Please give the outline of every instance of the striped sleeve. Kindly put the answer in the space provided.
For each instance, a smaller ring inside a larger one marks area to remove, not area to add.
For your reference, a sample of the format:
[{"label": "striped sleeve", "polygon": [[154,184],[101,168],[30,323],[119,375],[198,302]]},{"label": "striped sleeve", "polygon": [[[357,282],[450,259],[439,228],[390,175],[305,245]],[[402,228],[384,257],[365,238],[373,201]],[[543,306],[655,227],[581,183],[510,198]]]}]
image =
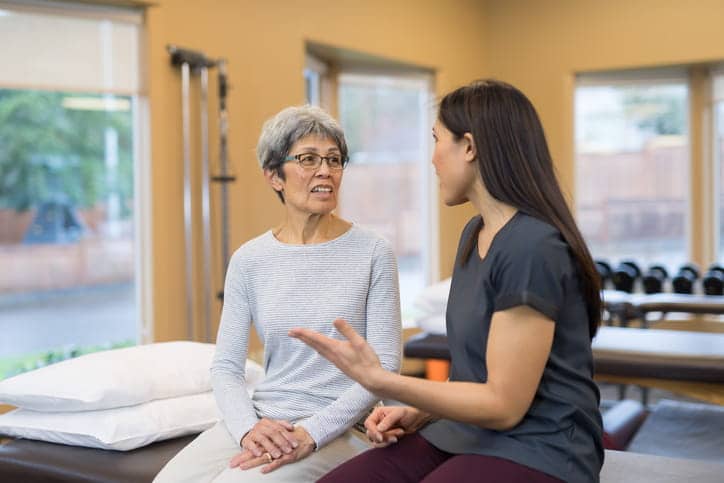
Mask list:
[{"label": "striped sleeve", "polygon": [[239,445],[241,438],[259,421],[252,402],[245,388],[245,365],[248,349],[251,319],[247,293],[244,281],[244,274],[239,251],[231,259],[225,283],[223,308],[217,338],[216,349],[211,368],[211,379],[214,395],[227,428]]}]

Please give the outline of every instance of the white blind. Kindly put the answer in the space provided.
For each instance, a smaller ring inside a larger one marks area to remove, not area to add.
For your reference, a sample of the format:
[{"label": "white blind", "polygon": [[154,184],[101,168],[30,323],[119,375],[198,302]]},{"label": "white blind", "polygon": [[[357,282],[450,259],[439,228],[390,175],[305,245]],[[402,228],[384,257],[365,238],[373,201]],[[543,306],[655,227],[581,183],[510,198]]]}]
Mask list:
[{"label": "white blind", "polygon": [[139,65],[139,42],[142,13],[124,9],[122,15],[115,15],[112,9],[88,9],[55,7],[31,8],[0,2],[0,66],[0,88],[16,88],[127,94],[132,95],[142,92],[141,75]]},{"label": "white blind", "polygon": [[713,90],[713,101],[716,102],[724,101],[724,65],[718,65],[712,69],[712,74],[713,80],[712,84]]}]

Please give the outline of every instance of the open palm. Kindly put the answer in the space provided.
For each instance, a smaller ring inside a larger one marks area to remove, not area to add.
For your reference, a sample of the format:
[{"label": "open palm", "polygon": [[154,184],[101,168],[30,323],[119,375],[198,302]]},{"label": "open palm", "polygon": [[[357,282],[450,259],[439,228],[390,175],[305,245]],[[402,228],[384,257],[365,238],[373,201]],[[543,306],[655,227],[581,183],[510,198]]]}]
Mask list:
[{"label": "open palm", "polygon": [[347,375],[369,389],[371,377],[376,371],[383,370],[377,355],[370,345],[343,319],[336,319],[333,324],[337,329],[347,340],[339,340],[328,337],[310,329],[296,328],[290,330],[289,335],[302,341],[314,349],[321,355],[334,364]]}]

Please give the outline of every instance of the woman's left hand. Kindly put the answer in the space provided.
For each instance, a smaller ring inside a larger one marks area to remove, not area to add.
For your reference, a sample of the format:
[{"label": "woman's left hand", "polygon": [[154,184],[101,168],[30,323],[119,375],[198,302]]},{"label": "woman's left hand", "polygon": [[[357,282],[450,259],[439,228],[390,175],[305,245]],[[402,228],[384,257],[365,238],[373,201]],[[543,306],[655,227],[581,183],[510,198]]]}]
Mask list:
[{"label": "woman's left hand", "polygon": [[314,450],[316,444],[312,438],[306,430],[300,426],[295,426],[293,432],[294,436],[299,443],[297,447],[293,449],[291,453],[283,454],[278,459],[273,459],[269,453],[265,453],[258,457],[248,450],[244,450],[240,453],[231,459],[229,466],[232,468],[238,467],[242,470],[248,470],[262,465],[266,465],[260,471],[264,474],[274,471],[280,467],[303,459],[310,455]]},{"label": "woman's left hand", "polygon": [[337,329],[348,341],[344,341],[331,338],[309,329],[303,328],[294,328],[289,331],[289,335],[302,341],[314,349],[320,354],[334,364],[347,375],[361,384],[368,389],[372,390],[373,382],[383,369],[377,355],[365,339],[355,332],[353,328],[343,319],[336,319],[333,324]]}]

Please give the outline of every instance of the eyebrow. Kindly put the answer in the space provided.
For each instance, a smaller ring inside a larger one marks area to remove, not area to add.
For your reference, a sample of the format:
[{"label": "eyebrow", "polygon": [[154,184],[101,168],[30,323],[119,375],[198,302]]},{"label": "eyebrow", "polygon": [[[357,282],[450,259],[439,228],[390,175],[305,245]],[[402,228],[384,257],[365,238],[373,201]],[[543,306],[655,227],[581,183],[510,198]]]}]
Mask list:
[{"label": "eyebrow", "polygon": [[[302,146],[298,149],[301,151],[305,151],[310,152],[308,151],[315,152],[319,152],[319,151],[316,147],[312,146]],[[333,152],[340,152],[340,150],[338,147],[334,146],[327,149],[326,153]]]}]

